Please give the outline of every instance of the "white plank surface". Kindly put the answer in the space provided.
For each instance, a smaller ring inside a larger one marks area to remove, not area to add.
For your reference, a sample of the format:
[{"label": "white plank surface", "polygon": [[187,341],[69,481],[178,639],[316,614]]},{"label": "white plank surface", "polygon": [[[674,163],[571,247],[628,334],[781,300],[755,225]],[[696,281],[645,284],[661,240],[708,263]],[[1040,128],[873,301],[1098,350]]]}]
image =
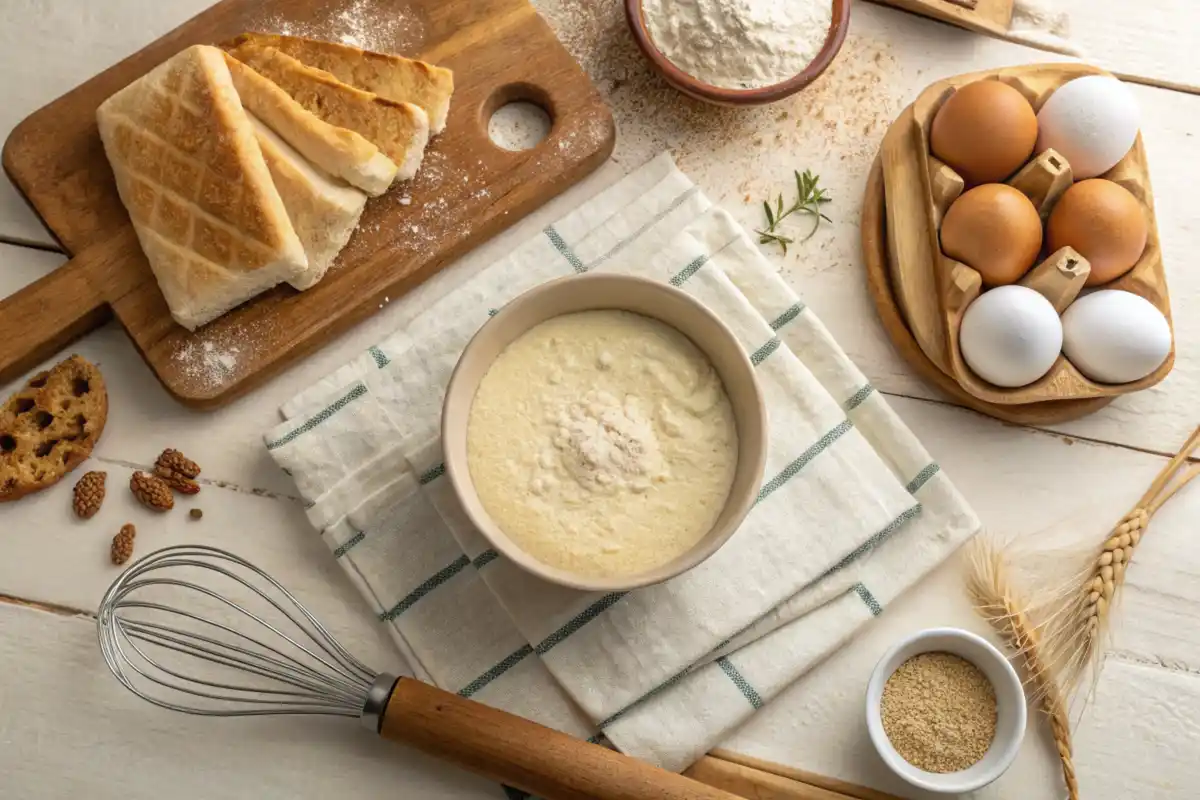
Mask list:
[{"label": "white plank surface", "polygon": [[[1188,794],[1141,794],[1156,782],[1157,751],[1177,779],[1189,777],[1193,789],[1200,774],[1194,761],[1186,766],[1179,754],[1200,752],[1200,731],[1194,705],[1182,704],[1167,736],[1145,736],[1162,710],[1162,687],[1142,693],[1142,687],[1160,682],[1187,690],[1194,699],[1200,692],[1200,625],[1196,625],[1199,548],[1195,545],[1194,522],[1200,511],[1200,485],[1178,496],[1156,517],[1129,570],[1127,592],[1116,613],[1127,634],[1117,644],[1142,662],[1133,684],[1128,673],[1106,667],[1099,697],[1082,719],[1077,748],[1089,787],[1108,786],[1100,795],[1085,790],[1084,798],[1192,797]],[[1099,542],[1143,492],[1166,460],[1160,457],[1006,426],[965,411],[951,411],[913,400],[896,400],[894,405],[973,504],[989,531],[1005,536],[1076,531]],[[962,588],[959,564],[952,562],[885,612],[877,624],[763,710],[725,745],[739,752],[853,780],[911,798],[933,798],[903,787],[878,760],[866,736],[862,701],[867,679],[878,658],[899,638],[920,629],[942,625],[964,627],[996,641],[986,625],[972,614]],[[1041,717],[1033,713],[1017,764],[1000,781],[974,795],[982,800],[1061,798],[1061,779]],[[1114,757],[1133,748],[1138,757]]]},{"label": "white plank surface", "polygon": [[1083,50],[1085,59],[1116,72],[1195,92],[1200,91],[1200,59],[1195,58],[1200,46],[1200,6],[1192,0],[1156,0],[1135,4],[1122,0],[1054,0],[1071,15],[1072,38]]},{"label": "white plank surface", "polygon": [[37,800],[83,797],[99,800],[160,800],[164,798],[242,799],[277,798],[441,798],[461,800],[502,797],[497,785],[446,769],[416,753],[375,738],[352,720],[285,718],[240,720],[194,717],[158,709],[129,694],[110,676],[96,647],[95,621],[0,604],[0,662],[5,668],[0,684],[0,797]]},{"label": "white plank surface", "polygon": [[[823,318],[879,388],[920,398],[934,396],[891,352],[865,296],[856,226],[866,173],[886,125],[923,86],[946,75],[1050,57],[868,4],[856,4],[854,28],[842,56],[823,80],[786,105],[752,112],[721,111],[688,103],[651,76],[628,41],[618,4],[539,0],[538,4],[614,106],[621,132],[614,160],[595,177],[434,280],[246,399],[211,414],[188,413],[167,397],[120,330],[111,325],[83,339],[76,349],[100,364],[109,380],[112,405],[109,427],[90,467],[110,472],[109,498],[99,517],[83,524],[70,516],[70,482],[0,510],[0,593],[91,610],[116,571],[105,561],[109,539],[123,521],[137,523],[140,553],[168,543],[203,542],[233,549],[283,578],[364,660],[391,669],[399,659],[290,498],[291,486],[262,452],[259,436],[276,419],[275,406],[403,323],[418,309],[587,196],[666,146],[706,191],[749,226],[759,225],[758,200],[785,185],[791,169],[813,167],[834,196],[833,223],[778,263],[785,276]],[[0,797],[328,797],[332,791],[367,797],[496,797],[496,788],[414,758],[396,760],[392,750],[335,723],[222,723],[173,717],[127,697],[99,662],[91,622],[0,605]],[[1162,513],[1131,570],[1120,659],[1104,670],[1093,712],[1080,724],[1080,761],[1096,797],[1187,797],[1175,789],[1200,781],[1194,760],[1155,752],[1196,752],[1199,745],[1195,596],[1197,543],[1190,522],[1200,511],[1200,492],[1192,491]],[[1157,456],[1011,427],[924,399],[897,399],[897,407],[994,530],[1014,533],[1062,523],[1102,533],[1136,498],[1164,460]],[[882,650],[903,633],[939,623],[982,629],[961,593],[956,565],[951,564],[887,612],[874,628],[753,720],[728,744],[742,752],[907,794],[884,774],[865,740],[859,689]],[[1198,97],[1139,88],[1175,307],[1180,359],[1167,383],[1064,430],[1146,450],[1172,450],[1196,423],[1198,325],[1186,312],[1200,288],[1189,258],[1200,243],[1189,168],[1200,109]],[[14,0],[0,8],[0,65],[8,69],[0,129],[204,6],[206,1],[120,0],[98,6],[78,0]],[[191,523],[180,510],[161,518],[136,506],[124,485],[131,467],[147,464],[165,446],[178,447],[199,460],[212,481],[192,503],[204,508],[204,520]],[[1059,798],[1055,761],[1035,717],[1016,768],[980,797]],[[56,267],[62,256],[0,245],[0,296]],[[0,186],[0,235],[44,241],[9,192]],[[1173,697],[1181,698],[1171,726],[1127,725],[1131,713],[1153,720]],[[1131,701],[1132,684],[1156,686]]]}]

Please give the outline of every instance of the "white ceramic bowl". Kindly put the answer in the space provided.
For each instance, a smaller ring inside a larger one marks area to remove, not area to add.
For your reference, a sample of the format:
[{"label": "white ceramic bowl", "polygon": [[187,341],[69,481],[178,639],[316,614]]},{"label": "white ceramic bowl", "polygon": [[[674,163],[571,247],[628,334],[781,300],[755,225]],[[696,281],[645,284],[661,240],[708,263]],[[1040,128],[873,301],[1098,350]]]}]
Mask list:
[{"label": "white ceramic bowl", "polygon": [[[712,311],[686,293],[667,284],[626,275],[600,272],[569,276],[542,284],[515,298],[479,329],[462,353],[446,391],[442,420],[443,456],[448,477],[467,516],[493,547],[515,564],[546,581],[584,591],[605,592],[625,591],[665,581],[702,563],[730,539],[758,498],[767,451],[767,415],[754,367],[735,335]],[[729,397],[738,432],[738,461],[732,485],[724,507],[710,531],[689,550],[669,562],[634,576],[588,577],[545,564],[522,550],[489,516],[474,488],[470,473],[468,453],[469,418],[476,391],[493,362],[508,345],[535,326],[559,315],[597,309],[622,309],[655,319],[683,333],[710,360]]]},{"label": "white ceramic bowl", "polygon": [[[1027,717],[1026,700],[1021,681],[1013,667],[999,650],[977,635],[961,629],[937,628],[921,631],[899,642],[882,657],[871,675],[866,694],[866,712],[869,735],[878,753],[891,770],[913,786],[932,792],[958,794],[974,791],[993,782],[1007,770],[1017,755],[1025,732]],[[989,679],[995,690],[998,707],[997,725],[994,739],[983,759],[964,771],[941,774],[924,771],[907,762],[894,748],[883,728],[880,706],[885,683],[899,666],[912,657],[926,652],[948,652],[971,662]]]}]

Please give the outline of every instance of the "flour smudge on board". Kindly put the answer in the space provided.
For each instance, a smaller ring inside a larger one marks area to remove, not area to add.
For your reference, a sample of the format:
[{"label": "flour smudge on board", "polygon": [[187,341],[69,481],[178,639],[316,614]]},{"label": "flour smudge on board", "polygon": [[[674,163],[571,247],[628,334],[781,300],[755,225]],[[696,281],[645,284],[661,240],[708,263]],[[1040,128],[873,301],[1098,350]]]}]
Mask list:
[{"label": "flour smudge on board", "polygon": [[402,5],[381,0],[340,0],[323,9],[324,16],[310,21],[296,21],[283,12],[253,21],[250,27],[264,32],[329,41],[373,51],[402,54],[421,43],[424,33],[422,22]]}]

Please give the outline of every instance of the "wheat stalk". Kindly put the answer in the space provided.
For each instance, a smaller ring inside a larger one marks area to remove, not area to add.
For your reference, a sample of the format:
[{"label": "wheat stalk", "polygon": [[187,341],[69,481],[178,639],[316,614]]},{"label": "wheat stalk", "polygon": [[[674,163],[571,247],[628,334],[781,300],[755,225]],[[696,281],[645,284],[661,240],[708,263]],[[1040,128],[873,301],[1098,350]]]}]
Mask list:
[{"label": "wheat stalk", "polygon": [[1150,520],[1163,504],[1200,473],[1200,463],[1181,469],[1200,444],[1200,427],[1198,427],[1180,450],[1162,470],[1135,506],[1113,529],[1092,562],[1090,571],[1078,587],[1077,601],[1072,606],[1066,625],[1069,631],[1079,631],[1081,636],[1077,655],[1067,662],[1062,676],[1063,686],[1069,694],[1076,689],[1090,667],[1093,677],[1098,671],[1098,659],[1103,651],[1101,644],[1106,635],[1111,610],[1137,547],[1146,531]]},{"label": "wheat stalk", "polygon": [[1018,655],[1025,670],[1032,700],[1046,712],[1071,800],[1077,800],[1078,791],[1073,762],[1067,704],[1086,676],[1098,677],[1110,615],[1135,551],[1144,536],[1153,515],[1177,492],[1200,474],[1200,465],[1187,462],[1200,445],[1200,426],[1164,468],[1139,501],[1109,533],[1099,551],[1089,553],[1064,581],[1043,580],[1033,599],[1021,593],[1011,572],[1012,552],[983,537],[970,550],[967,586],[977,610]]},{"label": "wheat stalk", "polygon": [[986,537],[979,537],[968,552],[969,564],[967,587],[976,609],[1019,656],[1027,681],[1034,690],[1038,705],[1046,715],[1060,760],[1070,800],[1078,800],[1078,786],[1075,773],[1067,707],[1050,667],[1040,658],[1040,632],[1024,611],[1026,605],[1009,576],[1002,550]]}]

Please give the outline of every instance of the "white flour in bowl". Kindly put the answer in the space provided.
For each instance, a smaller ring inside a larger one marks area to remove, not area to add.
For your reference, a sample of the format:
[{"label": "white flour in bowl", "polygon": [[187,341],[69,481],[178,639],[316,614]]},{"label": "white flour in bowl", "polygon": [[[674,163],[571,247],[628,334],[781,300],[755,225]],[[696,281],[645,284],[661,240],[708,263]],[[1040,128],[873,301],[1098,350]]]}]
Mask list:
[{"label": "white flour in bowl", "polygon": [[832,0],[643,0],[643,15],[652,40],[666,58],[692,77],[715,87],[740,89],[765,87],[783,82],[802,72],[824,46],[832,23]]}]

